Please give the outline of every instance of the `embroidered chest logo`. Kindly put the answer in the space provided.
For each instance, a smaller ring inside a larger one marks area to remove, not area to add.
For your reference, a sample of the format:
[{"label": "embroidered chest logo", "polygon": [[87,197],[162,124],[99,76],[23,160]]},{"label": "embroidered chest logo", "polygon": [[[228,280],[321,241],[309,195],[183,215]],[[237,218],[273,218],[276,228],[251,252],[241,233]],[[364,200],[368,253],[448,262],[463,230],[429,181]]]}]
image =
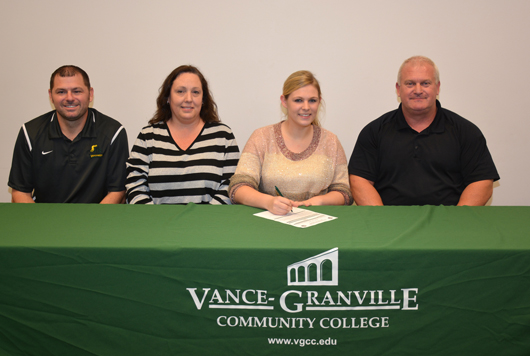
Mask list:
[{"label": "embroidered chest logo", "polygon": [[90,156],[91,158],[98,157],[102,157],[102,152],[98,145],[92,145],[91,148],[90,152]]}]

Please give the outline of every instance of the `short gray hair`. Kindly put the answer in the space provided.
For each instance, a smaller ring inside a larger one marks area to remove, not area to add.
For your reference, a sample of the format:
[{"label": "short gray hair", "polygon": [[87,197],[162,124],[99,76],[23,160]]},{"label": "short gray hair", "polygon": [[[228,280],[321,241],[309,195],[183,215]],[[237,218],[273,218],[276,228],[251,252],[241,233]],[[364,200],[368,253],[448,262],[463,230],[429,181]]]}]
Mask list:
[{"label": "short gray hair", "polygon": [[414,56],[407,59],[403,62],[399,69],[397,79],[397,83],[400,84],[401,82],[401,76],[402,70],[404,66],[410,63],[417,65],[425,65],[427,64],[433,67],[435,72],[435,79],[436,83],[434,84],[438,84],[440,80],[439,79],[439,72],[438,68],[434,62],[430,59],[427,57],[417,55],[419,56]]}]

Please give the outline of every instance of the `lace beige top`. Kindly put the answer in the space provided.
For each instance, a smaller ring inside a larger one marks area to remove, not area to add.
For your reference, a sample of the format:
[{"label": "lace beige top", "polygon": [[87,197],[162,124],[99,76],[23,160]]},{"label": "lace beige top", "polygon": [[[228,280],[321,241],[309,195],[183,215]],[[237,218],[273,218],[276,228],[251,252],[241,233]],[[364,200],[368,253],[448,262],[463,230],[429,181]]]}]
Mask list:
[{"label": "lace beige top", "polygon": [[281,132],[281,122],[255,130],[246,144],[229,187],[229,194],[234,204],[234,192],[241,186],[246,185],[266,194],[277,196],[275,185],[282,192],[283,196],[294,201],[302,201],[318,195],[323,195],[331,191],[337,191],[344,195],[345,205],[353,204],[353,199],[349,187],[346,155],[336,135],[322,128],[315,126],[313,130],[313,138],[307,149],[300,153],[294,153],[288,150],[284,142]]}]

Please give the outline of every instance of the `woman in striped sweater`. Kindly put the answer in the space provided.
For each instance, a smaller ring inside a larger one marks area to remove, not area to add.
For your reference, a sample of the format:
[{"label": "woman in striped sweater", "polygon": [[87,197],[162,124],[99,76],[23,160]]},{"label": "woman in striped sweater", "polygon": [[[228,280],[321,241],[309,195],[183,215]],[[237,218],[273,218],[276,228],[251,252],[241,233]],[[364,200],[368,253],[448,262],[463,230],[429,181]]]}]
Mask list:
[{"label": "woman in striped sweater", "polygon": [[133,147],[127,163],[127,201],[131,204],[186,204],[192,202],[198,204],[230,204],[227,191],[230,179],[235,171],[240,154],[234,135],[228,126],[220,122],[217,112],[217,107],[209,90],[207,82],[201,72],[195,67],[187,65],[176,68],[166,79],[162,85],[157,101],[157,111],[147,126],[142,129]]}]

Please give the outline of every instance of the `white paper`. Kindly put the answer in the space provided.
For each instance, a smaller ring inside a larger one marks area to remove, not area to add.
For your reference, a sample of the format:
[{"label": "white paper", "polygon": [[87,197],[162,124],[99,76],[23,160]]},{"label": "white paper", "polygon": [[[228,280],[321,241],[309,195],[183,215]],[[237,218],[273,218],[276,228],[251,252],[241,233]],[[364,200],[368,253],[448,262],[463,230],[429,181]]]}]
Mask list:
[{"label": "white paper", "polygon": [[298,208],[293,208],[293,212],[289,212],[288,214],[284,215],[276,215],[266,211],[254,214],[256,216],[264,218],[293,226],[300,228],[304,228],[312,226],[332,220],[336,219],[336,217],[311,211],[309,210]]}]

